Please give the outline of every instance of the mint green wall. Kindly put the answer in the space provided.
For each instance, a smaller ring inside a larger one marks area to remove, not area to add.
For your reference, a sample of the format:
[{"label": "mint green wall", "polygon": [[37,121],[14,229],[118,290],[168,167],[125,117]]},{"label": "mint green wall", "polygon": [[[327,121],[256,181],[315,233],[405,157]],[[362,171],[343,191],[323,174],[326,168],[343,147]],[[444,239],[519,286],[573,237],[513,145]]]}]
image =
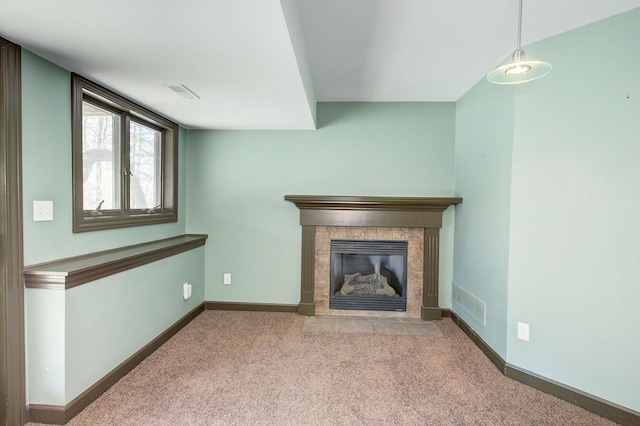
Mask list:
[{"label": "mint green wall", "polygon": [[[509,289],[508,362],[640,412],[640,369],[638,365],[640,316],[638,312],[640,265],[637,258],[640,251],[640,195],[640,47],[640,8],[541,42],[528,49],[553,64],[554,71],[537,85],[525,86],[517,91],[514,128]],[[516,340],[516,321],[528,322],[531,327],[531,342]]]},{"label": "mint green wall", "polygon": [[[298,208],[283,199],[285,194],[422,196],[452,196],[454,181],[454,157],[455,105],[451,103],[320,103],[317,108],[319,129],[314,131],[188,131],[188,201],[187,214],[188,232],[209,233],[206,255],[206,300],[298,304],[300,296],[300,267],[301,233]],[[442,307],[450,307],[453,212],[451,207],[446,213],[441,243],[443,248],[440,289]],[[223,273],[232,273],[232,284],[225,286],[222,282]]]},{"label": "mint green wall", "polygon": [[[64,405],[204,300],[204,247],[148,265],[128,271],[65,291],[28,289],[25,294],[28,403]],[[22,53],[23,123],[22,135],[24,222],[24,258],[27,265],[183,234],[185,230],[186,178],[186,130],[180,130],[179,163],[179,219],[177,223],[76,234],[72,234],[71,153],[71,112],[70,73],[23,49]],[[33,200],[52,200],[54,204],[54,220],[49,222],[32,222],[32,204]],[[193,284],[193,297],[186,302],[182,299],[182,285],[185,281]]]},{"label": "mint green wall", "polygon": [[454,301],[452,309],[479,333],[486,342],[505,359],[506,353],[507,298],[509,247],[509,222],[511,182],[511,147],[513,138],[514,92],[512,88],[494,86],[483,79],[456,104],[456,193],[465,200],[456,208],[454,272],[453,281],[486,304],[484,325],[472,317]]},{"label": "mint green wall", "polygon": [[[72,234],[71,117],[70,73],[24,49],[22,54],[23,118],[23,200],[24,206],[24,262],[28,265],[110,248],[173,236],[184,233],[185,227],[185,193],[184,180],[180,182],[179,205],[179,219],[177,223],[126,228],[116,230]],[[50,222],[33,222],[33,200],[51,200],[54,204],[54,220]],[[184,177],[185,163],[185,130],[180,131],[180,172]]]},{"label": "mint green wall", "polygon": [[[640,81],[638,71],[640,67],[640,9],[635,10],[525,47],[528,57],[546,59],[555,66],[551,74],[539,80],[515,87],[491,86],[482,80],[457,103],[456,150],[456,190],[466,201],[456,212],[454,281],[488,302],[486,329],[471,321],[470,325],[510,364],[640,412],[637,332],[640,326],[636,300],[640,299],[638,254],[640,250],[640,228],[635,224],[640,216],[640,199],[635,193],[640,184]],[[530,343],[516,339],[517,321],[530,324]]]},{"label": "mint green wall", "polygon": [[[66,322],[65,345],[66,375],[66,403],[72,400],[118,365],[171,326],[179,319],[202,303],[204,296],[203,275],[204,247],[196,249],[173,256],[66,291]],[[182,285],[185,281],[191,283],[193,292],[191,298],[185,301],[182,296],[183,292]],[[88,305],[87,301],[100,301]]]},{"label": "mint green wall", "polygon": [[65,298],[65,292],[61,290],[27,289],[25,300],[26,308],[25,312],[26,316],[25,326],[26,330],[26,362],[27,372],[26,376],[27,398],[27,403],[41,403],[55,405],[62,405],[66,404],[65,395]]}]

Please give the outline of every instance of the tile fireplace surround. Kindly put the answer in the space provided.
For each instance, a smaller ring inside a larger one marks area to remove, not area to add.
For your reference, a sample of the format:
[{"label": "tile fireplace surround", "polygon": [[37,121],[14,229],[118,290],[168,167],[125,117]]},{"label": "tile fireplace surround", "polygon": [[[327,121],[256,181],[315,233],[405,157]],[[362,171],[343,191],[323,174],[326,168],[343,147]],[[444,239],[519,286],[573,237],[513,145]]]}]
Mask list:
[{"label": "tile fireplace surround", "polygon": [[[438,304],[438,282],[439,232],[442,226],[442,214],[449,206],[461,203],[462,198],[428,197],[315,196],[311,195],[286,195],[285,200],[293,202],[300,210],[300,223],[302,227],[301,301],[298,306],[298,313],[307,316],[330,314],[335,315],[358,315],[411,317],[426,320],[441,319],[442,311]],[[356,311],[329,309],[329,303],[330,239],[371,240],[408,240],[408,257],[407,312]]]}]

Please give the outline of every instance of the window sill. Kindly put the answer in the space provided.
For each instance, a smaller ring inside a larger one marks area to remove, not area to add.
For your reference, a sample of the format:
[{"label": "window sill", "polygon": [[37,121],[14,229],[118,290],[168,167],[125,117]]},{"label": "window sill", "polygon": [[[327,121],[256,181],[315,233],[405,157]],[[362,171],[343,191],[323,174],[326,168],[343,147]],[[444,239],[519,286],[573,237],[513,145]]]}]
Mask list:
[{"label": "window sill", "polygon": [[177,221],[177,214],[173,213],[145,213],[126,215],[98,215],[94,216],[88,215],[83,215],[79,221],[74,223],[74,233],[112,229],[135,226],[158,224],[168,223]]},{"label": "window sill", "polygon": [[180,236],[88,254],[25,267],[24,272],[25,283],[27,288],[34,288],[64,290],[143,265],[199,247],[204,245],[208,236],[204,234],[186,234]]}]

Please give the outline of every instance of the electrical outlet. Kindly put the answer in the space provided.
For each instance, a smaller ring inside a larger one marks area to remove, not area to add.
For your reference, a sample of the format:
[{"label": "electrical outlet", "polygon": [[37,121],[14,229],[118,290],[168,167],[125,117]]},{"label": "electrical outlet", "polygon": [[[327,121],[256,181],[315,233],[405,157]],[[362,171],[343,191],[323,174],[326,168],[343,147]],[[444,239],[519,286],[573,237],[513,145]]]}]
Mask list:
[{"label": "electrical outlet", "polygon": [[525,323],[518,322],[517,325],[517,335],[518,339],[523,340],[528,342],[529,340],[529,324]]},{"label": "electrical outlet", "polygon": [[226,285],[230,285],[231,283],[231,274],[229,273],[225,273],[223,276],[223,283]]},{"label": "electrical outlet", "polygon": [[192,285],[188,283],[184,283],[183,286],[183,296],[184,300],[186,300],[190,298],[192,294]]}]

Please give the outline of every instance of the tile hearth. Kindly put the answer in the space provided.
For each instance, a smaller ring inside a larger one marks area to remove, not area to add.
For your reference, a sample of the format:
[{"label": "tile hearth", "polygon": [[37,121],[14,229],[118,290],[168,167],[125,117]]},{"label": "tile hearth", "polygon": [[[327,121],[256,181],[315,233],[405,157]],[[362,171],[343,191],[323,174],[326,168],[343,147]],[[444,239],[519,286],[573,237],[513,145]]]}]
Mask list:
[{"label": "tile hearth", "polygon": [[316,332],[320,333],[327,332],[346,333],[379,334],[438,336],[439,338],[443,335],[440,327],[435,322],[426,322],[418,318],[394,318],[384,317],[350,316],[321,315],[321,316],[305,318],[303,332]]}]

